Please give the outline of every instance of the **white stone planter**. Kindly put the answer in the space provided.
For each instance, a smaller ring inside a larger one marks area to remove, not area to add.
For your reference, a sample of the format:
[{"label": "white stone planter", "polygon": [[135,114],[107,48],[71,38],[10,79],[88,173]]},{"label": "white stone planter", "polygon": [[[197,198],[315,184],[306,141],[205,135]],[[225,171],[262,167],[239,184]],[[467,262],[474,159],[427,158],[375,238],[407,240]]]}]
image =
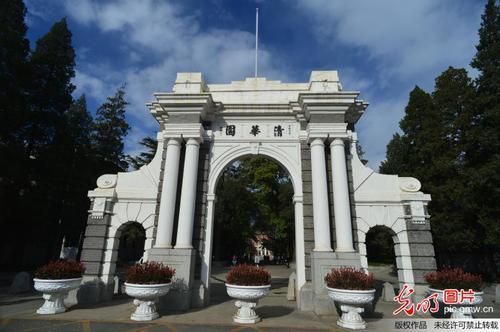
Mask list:
[{"label": "white stone planter", "polygon": [[439,294],[438,295],[437,299],[442,306],[451,306],[457,309],[451,313],[451,319],[457,319],[461,318],[472,319],[473,317],[471,312],[471,308],[482,303],[483,301],[482,295],[485,293],[481,292],[475,292],[474,295],[475,295],[473,303],[465,302],[467,303],[450,305],[444,303],[444,290],[429,288],[429,294],[435,293]]},{"label": "white stone planter", "polygon": [[42,279],[34,278],[34,289],[43,293],[44,304],[36,312],[39,314],[55,314],[65,312],[67,309],[64,304],[64,300],[67,296],[68,292],[79,287],[83,278],[64,279]]},{"label": "white stone planter", "polygon": [[258,305],[258,300],[264,297],[268,294],[271,285],[257,286],[244,286],[228,284],[226,282],[226,287],[228,295],[236,300],[235,305],[238,309],[237,313],[233,317],[233,321],[237,323],[250,324],[259,322],[261,319],[256,313],[254,309]]},{"label": "white stone planter", "polygon": [[160,296],[166,295],[170,290],[172,282],[164,284],[139,284],[125,283],[125,290],[126,294],[134,298],[134,305],[137,305],[135,312],[130,316],[131,320],[140,321],[148,321],[156,319],[160,316],[157,311],[156,303],[158,302]]},{"label": "white stone planter", "polygon": [[345,328],[354,329],[366,329],[366,323],[359,314],[364,312],[364,307],[374,300],[375,289],[367,290],[352,290],[331,288],[327,287],[329,297],[334,301],[338,303],[342,312],[342,316],[337,322],[338,325]]}]

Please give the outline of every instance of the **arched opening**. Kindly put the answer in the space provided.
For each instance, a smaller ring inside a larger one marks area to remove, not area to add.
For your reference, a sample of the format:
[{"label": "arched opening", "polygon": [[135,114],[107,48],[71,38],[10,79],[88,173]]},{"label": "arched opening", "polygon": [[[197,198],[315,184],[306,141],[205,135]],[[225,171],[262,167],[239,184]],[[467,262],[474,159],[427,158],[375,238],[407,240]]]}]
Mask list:
[{"label": "arched opening", "polygon": [[142,225],[136,222],[132,222],[124,226],[124,227],[121,231],[119,242],[118,251],[117,266],[117,270],[125,269],[130,266],[141,260],[143,256],[144,252],[145,237],[145,231]]},{"label": "arched opening", "polygon": [[397,240],[395,238],[396,236],[392,230],[385,226],[378,225],[371,228],[366,234],[366,250],[368,265],[368,270],[373,273],[377,283],[377,287],[380,291],[383,283],[387,282],[391,283],[395,288],[399,287],[396,262],[395,245]]},{"label": "arched opening", "polygon": [[226,274],[231,265],[241,263],[258,264],[267,268],[272,277],[273,292],[286,299],[288,279],[294,268],[295,250],[294,206],[293,201],[294,190],[290,175],[282,165],[270,158],[259,156],[244,156],[229,163],[219,175],[215,192],[217,198],[214,211],[214,216],[212,250],[212,263],[210,283],[211,293],[210,297],[212,302],[228,299],[225,290],[223,282]]}]

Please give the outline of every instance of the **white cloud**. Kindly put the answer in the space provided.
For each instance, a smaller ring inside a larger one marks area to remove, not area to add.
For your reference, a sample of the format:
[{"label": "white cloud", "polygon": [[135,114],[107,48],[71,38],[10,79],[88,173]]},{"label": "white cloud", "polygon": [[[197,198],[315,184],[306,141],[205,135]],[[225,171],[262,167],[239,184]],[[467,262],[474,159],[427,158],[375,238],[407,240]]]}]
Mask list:
[{"label": "white cloud", "polygon": [[473,12],[467,11],[460,1],[438,1],[430,0],[410,1],[388,0],[366,1],[359,0],[347,1],[311,0],[309,1],[297,1],[296,6],[313,20],[317,39],[328,45],[330,39],[334,38],[348,45],[363,48],[377,64],[382,75],[394,75],[399,78],[406,79],[429,71],[442,70],[450,65],[457,66],[467,65],[475,51],[472,46],[477,40],[477,32],[482,8],[482,4],[469,4],[468,8],[473,7]]},{"label": "white cloud", "polygon": [[[145,1],[117,0],[104,3],[88,0],[76,1],[67,1],[65,8],[68,14],[79,23],[86,26],[97,26],[103,34],[112,33],[119,38],[116,43],[121,43],[120,51],[125,59],[129,59],[133,65],[126,68],[117,68],[110,64],[80,64],[75,81],[80,91],[86,91],[95,98],[101,98],[114,92],[110,87],[116,88],[120,83],[127,82],[126,97],[130,103],[128,115],[141,122],[141,126],[152,129],[156,128],[156,122],[149,114],[144,104],[152,100],[152,93],[159,91],[170,91],[177,72],[184,71],[201,71],[208,82],[227,82],[231,80],[240,80],[253,74],[254,34],[239,30],[224,30],[218,29],[202,30],[199,25],[196,12],[185,13],[183,8],[169,2],[149,0]],[[264,47],[259,53],[259,67],[264,76],[275,78],[286,79],[284,72],[276,68],[283,68],[283,64],[276,58],[272,59]],[[148,60],[146,65],[140,65],[141,58]],[[130,143],[130,138],[127,142],[127,150]]]},{"label": "white cloud", "polygon": [[[449,66],[467,67],[473,56],[478,39],[477,31],[479,27],[483,6],[482,2],[421,0],[417,1],[383,0],[358,0],[344,1],[314,0],[302,1],[295,1],[295,6],[312,24],[315,37],[327,50],[332,50],[330,45],[344,49],[338,45],[347,46],[356,51],[356,59],[362,54],[369,60],[362,65],[373,64],[364,73],[354,64],[339,73],[345,89],[361,90],[363,98],[368,100],[371,104],[357,126],[361,143],[372,168],[378,169],[380,161],[385,159],[386,145],[399,128],[399,121],[403,115],[409,92],[415,84],[430,90],[435,77]],[[344,57],[349,58],[350,54],[346,53]]]}]

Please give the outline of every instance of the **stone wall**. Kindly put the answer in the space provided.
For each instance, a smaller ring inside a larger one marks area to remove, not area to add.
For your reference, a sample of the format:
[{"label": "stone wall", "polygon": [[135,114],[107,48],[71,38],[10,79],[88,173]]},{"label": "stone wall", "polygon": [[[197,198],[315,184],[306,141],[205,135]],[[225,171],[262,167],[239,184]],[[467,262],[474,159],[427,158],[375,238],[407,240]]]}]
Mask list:
[{"label": "stone wall", "polygon": [[210,161],[210,142],[206,142],[200,145],[198,168],[198,172],[197,189],[195,211],[193,235],[193,246],[196,251],[195,254],[195,280],[200,280],[201,276],[201,268],[203,257],[203,252],[205,237],[206,210],[207,200],[206,196],[208,188],[208,180]]},{"label": "stone wall", "polygon": [[314,236],[313,219],[312,190],[311,167],[311,159],[310,146],[305,142],[301,142],[301,159],[302,169],[303,191],[303,200],[304,222],[304,230],[305,264],[306,269],[305,273],[306,277],[306,281],[311,281],[311,253],[314,248]]}]

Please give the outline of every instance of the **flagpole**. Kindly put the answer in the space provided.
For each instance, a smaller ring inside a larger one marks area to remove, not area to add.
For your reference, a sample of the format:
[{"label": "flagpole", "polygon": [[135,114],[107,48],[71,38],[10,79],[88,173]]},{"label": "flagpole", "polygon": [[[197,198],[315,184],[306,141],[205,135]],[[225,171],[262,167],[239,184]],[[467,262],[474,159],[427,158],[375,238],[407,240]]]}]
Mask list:
[{"label": "flagpole", "polygon": [[256,22],[255,31],[256,29],[255,36],[255,77],[259,76],[258,75],[258,8],[256,8]]}]

